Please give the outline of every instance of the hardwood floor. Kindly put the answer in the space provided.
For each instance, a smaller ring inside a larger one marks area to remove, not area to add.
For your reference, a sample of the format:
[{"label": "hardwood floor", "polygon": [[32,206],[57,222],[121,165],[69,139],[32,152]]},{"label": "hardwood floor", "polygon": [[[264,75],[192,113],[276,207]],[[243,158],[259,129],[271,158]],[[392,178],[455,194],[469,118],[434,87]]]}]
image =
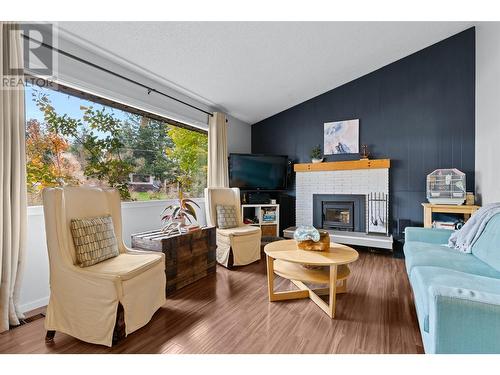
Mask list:
[{"label": "hardwood floor", "polygon": [[[62,333],[58,332],[52,345],[45,345],[44,340],[45,332],[42,318],[0,335],[0,353],[423,353],[422,344],[403,260],[384,255],[361,252],[359,260],[351,265],[352,274],[348,280],[348,293],[337,296],[337,316],[333,321],[309,299],[268,303],[267,295],[266,268],[264,259],[257,263],[231,271],[218,267],[216,275],[207,277],[179,291],[167,300],[165,306],[158,311],[148,325],[130,335],[113,348],[85,343]],[[282,290],[294,288],[289,281],[277,277],[277,287]]]}]

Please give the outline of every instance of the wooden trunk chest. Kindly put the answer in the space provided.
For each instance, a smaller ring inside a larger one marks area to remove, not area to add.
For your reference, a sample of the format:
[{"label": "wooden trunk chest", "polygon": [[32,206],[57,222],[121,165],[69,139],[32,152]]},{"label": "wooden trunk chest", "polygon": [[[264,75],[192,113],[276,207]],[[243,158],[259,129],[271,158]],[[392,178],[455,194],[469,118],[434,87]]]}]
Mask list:
[{"label": "wooden trunk chest", "polygon": [[208,275],[216,272],[216,231],[215,227],[205,227],[199,230],[182,234],[167,236],[159,230],[139,233],[132,235],[132,247],[137,250],[160,251],[165,254],[166,270],[166,281],[167,279],[166,292],[167,295]]}]

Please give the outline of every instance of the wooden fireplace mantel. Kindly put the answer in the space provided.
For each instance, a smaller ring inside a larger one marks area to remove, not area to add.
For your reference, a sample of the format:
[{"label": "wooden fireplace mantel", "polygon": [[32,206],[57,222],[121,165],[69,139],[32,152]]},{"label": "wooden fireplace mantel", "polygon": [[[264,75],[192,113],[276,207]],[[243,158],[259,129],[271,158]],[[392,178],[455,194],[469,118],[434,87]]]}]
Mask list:
[{"label": "wooden fireplace mantel", "polygon": [[341,161],[332,162],[312,163],[300,163],[294,165],[294,171],[297,172],[329,171],[344,170],[371,169],[384,169],[390,167],[390,159],[374,159],[372,160],[363,160]]}]

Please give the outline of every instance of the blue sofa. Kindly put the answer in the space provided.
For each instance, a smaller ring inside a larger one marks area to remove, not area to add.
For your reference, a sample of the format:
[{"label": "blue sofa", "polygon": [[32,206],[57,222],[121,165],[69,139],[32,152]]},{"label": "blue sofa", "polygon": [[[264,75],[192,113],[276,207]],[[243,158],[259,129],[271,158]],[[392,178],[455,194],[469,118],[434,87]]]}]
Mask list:
[{"label": "blue sofa", "polygon": [[500,213],[491,219],[472,249],[472,254],[464,254],[444,246],[452,232],[444,229],[406,228],[404,248],[406,267],[413,292],[420,329],[426,353],[500,353]]}]

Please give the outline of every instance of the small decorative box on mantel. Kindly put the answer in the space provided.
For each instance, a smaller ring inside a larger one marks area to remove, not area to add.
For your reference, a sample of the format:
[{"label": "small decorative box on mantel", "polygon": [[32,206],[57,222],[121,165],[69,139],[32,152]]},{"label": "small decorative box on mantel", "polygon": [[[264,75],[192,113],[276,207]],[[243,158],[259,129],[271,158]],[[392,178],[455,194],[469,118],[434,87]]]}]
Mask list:
[{"label": "small decorative box on mantel", "polygon": [[216,231],[215,227],[204,227],[204,228],[186,233],[168,236],[159,230],[138,233],[132,235],[132,247],[136,250],[156,251],[165,253],[167,286],[166,284],[166,292],[167,297],[171,293],[208,275],[216,272]]}]

